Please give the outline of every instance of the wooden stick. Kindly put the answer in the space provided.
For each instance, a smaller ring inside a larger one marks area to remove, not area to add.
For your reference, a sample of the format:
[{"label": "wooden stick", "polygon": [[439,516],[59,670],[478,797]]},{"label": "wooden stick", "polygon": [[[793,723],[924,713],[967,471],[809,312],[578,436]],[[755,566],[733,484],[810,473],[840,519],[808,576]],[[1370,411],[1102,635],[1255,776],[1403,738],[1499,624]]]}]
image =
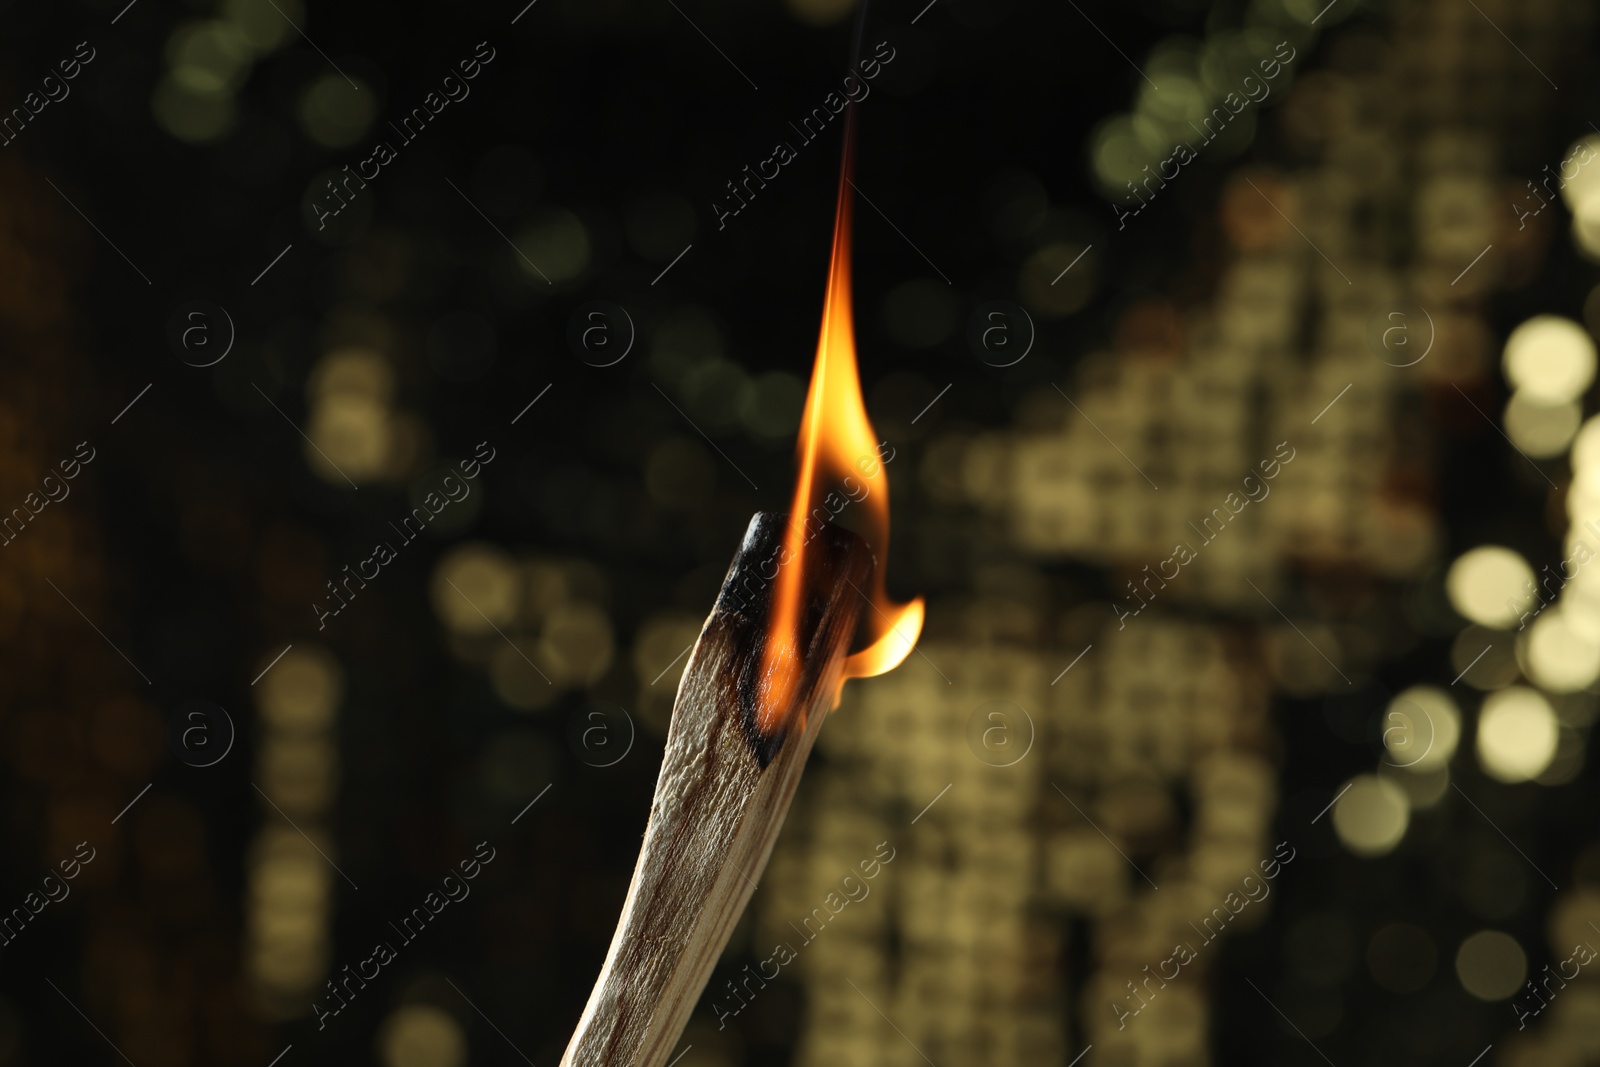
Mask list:
[{"label": "wooden stick", "polygon": [[671,1053],[766,864],[818,731],[830,707],[858,620],[874,560],[863,541],[839,527],[827,526],[806,547],[806,602],[800,625],[803,676],[784,726],[769,738],[755,728],[755,703],[773,583],[787,516],[763,513],[754,516],[680,682],[644,842],[608,956],[561,1063],[575,1067],[660,1067]]}]

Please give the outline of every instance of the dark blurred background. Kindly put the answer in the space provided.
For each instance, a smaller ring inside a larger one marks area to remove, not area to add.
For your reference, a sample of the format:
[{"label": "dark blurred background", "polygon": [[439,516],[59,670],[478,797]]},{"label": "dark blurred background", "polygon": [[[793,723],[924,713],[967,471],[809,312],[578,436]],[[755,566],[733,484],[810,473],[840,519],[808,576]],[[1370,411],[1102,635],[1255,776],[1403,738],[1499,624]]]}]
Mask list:
[{"label": "dark blurred background", "polygon": [[[1600,865],[1588,740],[1600,675],[1600,604],[1576,547],[1599,512],[1600,430],[1591,430],[1600,225],[1592,8],[1579,0],[908,2],[868,10],[862,54],[888,55],[860,103],[853,287],[863,389],[877,432],[894,447],[891,591],[930,598],[922,651],[889,677],[850,683],[759,892],[684,1039],[683,1064],[1590,1063],[1600,1056],[1600,988],[1573,948],[1600,940]],[[751,513],[788,506],[796,428],[820,320],[843,122],[806,144],[792,128],[843,84],[858,10],[847,0],[337,6],[285,0],[0,4],[0,511],[0,726],[7,766],[0,918],[0,1062],[431,1067],[557,1061],[603,959],[644,829],[677,676]],[[721,1028],[712,1002],[883,839],[898,850],[872,897]],[[1295,857],[1219,941],[1156,993],[1140,983],[1283,841]],[[783,142],[796,154],[733,215],[729,187]],[[1223,504],[1283,441],[1295,455],[1246,509]],[[1150,584],[1182,541],[1199,560]],[[400,921],[449,892],[420,934]],[[1221,534],[1195,528],[1224,506]]]}]

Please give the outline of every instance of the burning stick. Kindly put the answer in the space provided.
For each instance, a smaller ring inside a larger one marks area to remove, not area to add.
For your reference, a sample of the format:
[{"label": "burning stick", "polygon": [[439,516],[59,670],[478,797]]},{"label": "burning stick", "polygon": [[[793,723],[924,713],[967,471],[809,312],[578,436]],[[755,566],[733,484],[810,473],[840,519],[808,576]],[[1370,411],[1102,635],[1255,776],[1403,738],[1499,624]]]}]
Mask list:
[{"label": "burning stick", "polygon": [[802,671],[778,731],[765,735],[758,724],[763,664],[771,605],[771,567],[778,556],[785,527],[782,515],[758,514],[753,518],[680,684],[645,839],[619,925],[602,971],[562,1063],[576,1065],[657,1065],[669,1056],[763,870],[826,712],[832,704],[864,601],[849,586],[864,587],[874,564],[862,540],[831,526],[807,550],[808,589],[800,640]]},{"label": "burning stick", "polygon": [[[923,601],[893,605],[884,592],[883,568],[888,542],[888,491],[857,376],[849,291],[850,178],[854,143],[854,108],[847,119],[832,256],[821,334],[800,434],[800,469],[791,516],[755,515],[681,680],[644,842],[609,954],[561,1064],[576,1067],[658,1067],[666,1061],[766,864],[821,724],[846,679],[886,673],[908,655],[922,626]],[[861,538],[832,523],[835,499],[857,502]],[[848,653],[859,626],[867,647]]]}]

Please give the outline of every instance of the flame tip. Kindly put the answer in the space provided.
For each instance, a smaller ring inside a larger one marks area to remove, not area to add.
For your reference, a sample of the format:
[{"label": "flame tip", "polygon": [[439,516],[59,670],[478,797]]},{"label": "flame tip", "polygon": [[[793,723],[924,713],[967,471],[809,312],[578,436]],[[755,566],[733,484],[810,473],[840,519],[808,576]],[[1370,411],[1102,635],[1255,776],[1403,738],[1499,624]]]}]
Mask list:
[{"label": "flame tip", "polygon": [[[763,665],[763,698],[759,718],[764,732],[787,707],[800,673],[792,650],[798,626],[804,566],[800,551],[806,538],[805,527],[814,520],[826,524],[852,504],[864,511],[863,537],[881,561],[887,558],[889,531],[888,481],[881,452],[862,397],[854,334],[850,290],[851,198],[854,139],[853,121],[847,130],[821,329],[797,444],[799,467],[784,548],[797,565],[779,571]],[[850,678],[875,676],[891,670],[909,655],[922,631],[926,603],[919,597],[898,606],[887,598],[882,565],[874,570],[862,623],[870,637],[868,645],[845,659],[838,686]],[[843,495],[831,489],[836,483],[846,491]],[[791,649],[786,658],[778,650]]]}]

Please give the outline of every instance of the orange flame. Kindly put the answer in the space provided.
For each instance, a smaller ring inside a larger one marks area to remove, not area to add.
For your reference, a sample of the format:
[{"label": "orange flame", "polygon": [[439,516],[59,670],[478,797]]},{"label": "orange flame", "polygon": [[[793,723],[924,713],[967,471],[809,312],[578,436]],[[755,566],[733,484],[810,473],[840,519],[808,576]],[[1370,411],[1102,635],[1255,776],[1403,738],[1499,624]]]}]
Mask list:
[{"label": "orange flame", "polygon": [[[820,336],[797,445],[799,469],[782,556],[790,564],[779,569],[765,650],[757,726],[768,737],[785,723],[801,673],[798,626],[805,579],[804,552],[810,520],[825,521],[838,511],[823,503],[836,486],[844,487],[833,499],[852,501],[843,507],[860,511],[858,529],[877,557],[870,588],[859,592],[869,599],[860,619],[868,644],[846,658],[840,681],[883,674],[899,665],[911,652],[923,626],[925,605],[921,597],[902,605],[888,600],[884,576],[889,540],[888,478],[861,393],[853,331],[850,261],[854,119],[854,108],[847,117],[830,268]],[[840,692],[835,691],[833,705],[837,708]]]}]

